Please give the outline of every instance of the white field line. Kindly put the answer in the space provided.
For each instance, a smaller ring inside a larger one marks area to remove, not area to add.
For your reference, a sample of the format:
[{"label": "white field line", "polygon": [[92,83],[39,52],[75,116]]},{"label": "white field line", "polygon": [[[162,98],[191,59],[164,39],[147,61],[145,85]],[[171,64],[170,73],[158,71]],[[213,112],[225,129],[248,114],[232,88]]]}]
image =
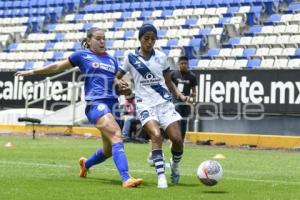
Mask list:
[{"label": "white field line", "polygon": [[[8,161],[0,160],[0,165],[4,165],[23,166],[37,167],[56,168],[73,168],[76,166],[74,165],[68,165],[54,164],[38,163],[26,162],[22,162]],[[224,179],[234,180],[241,181],[255,182],[270,183],[276,184],[291,185],[300,185],[300,182],[296,181],[290,181],[274,180],[268,179],[270,180],[263,179],[265,180],[259,179],[244,178],[234,177],[226,177],[225,175]],[[131,169],[130,170],[130,171],[138,173],[151,174],[157,174],[153,171],[155,170],[151,167],[148,168],[152,170]],[[116,171],[116,169],[107,167],[103,167],[102,166],[101,171],[105,170],[106,171]],[[196,176],[193,174],[184,174],[183,172],[182,176]]]}]

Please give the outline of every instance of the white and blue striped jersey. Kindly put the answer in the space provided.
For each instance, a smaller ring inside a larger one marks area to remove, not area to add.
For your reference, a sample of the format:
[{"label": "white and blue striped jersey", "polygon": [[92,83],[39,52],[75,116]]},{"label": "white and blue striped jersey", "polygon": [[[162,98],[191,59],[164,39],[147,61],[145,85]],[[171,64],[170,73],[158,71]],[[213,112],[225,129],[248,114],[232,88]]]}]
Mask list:
[{"label": "white and blue striped jersey", "polygon": [[162,52],[158,50],[153,50],[150,57],[147,59],[143,58],[139,53],[138,49],[132,51],[127,51],[125,54],[123,67],[121,65],[120,70],[124,73],[129,72],[134,80],[135,92],[136,101],[137,105],[142,105],[155,106],[162,103],[172,99],[172,97],[165,83],[163,74],[169,70],[170,68],[166,55]]}]

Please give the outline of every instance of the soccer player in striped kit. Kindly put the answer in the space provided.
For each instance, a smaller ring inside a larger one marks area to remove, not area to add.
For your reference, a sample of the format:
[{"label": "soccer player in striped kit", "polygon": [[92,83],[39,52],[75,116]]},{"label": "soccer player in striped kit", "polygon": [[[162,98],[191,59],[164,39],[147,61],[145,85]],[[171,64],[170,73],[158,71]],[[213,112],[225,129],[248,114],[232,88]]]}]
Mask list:
[{"label": "soccer player in striped kit", "polygon": [[[121,131],[118,121],[120,114],[118,111],[118,96],[115,89],[114,83],[114,79],[118,69],[118,65],[115,59],[106,53],[105,42],[105,35],[104,31],[98,28],[92,28],[87,31],[87,35],[85,39],[83,39],[81,44],[84,49],[75,52],[66,60],[56,62],[47,66],[26,71],[20,71],[15,74],[18,76],[24,76],[36,74],[48,74],[57,73],[73,67],[78,66],[83,74],[85,81],[85,99],[87,103],[85,111],[86,115],[90,122],[96,126],[101,131],[102,135],[103,147],[98,149],[94,154],[87,159],[83,157],[79,159],[80,171],[80,177],[86,177],[88,169],[97,164],[104,162],[107,158],[112,157],[119,173],[121,177],[123,188],[129,188],[136,187],[144,182],[139,178],[135,179],[130,176],[129,173],[127,158],[124,149]],[[118,91],[123,93],[129,90],[127,83],[120,79]]]},{"label": "soccer player in striped kit", "polygon": [[162,127],[169,137],[172,142],[171,153],[172,153],[171,164],[171,179],[172,183],[178,183],[180,175],[179,172],[179,165],[183,152],[183,141],[178,123],[181,119],[181,116],[176,112],[175,107],[171,101],[172,97],[169,90],[178,98],[185,102],[188,101],[188,97],[184,96],[175,86],[171,79],[166,55],[162,52],[158,50],[154,50],[154,46],[157,38],[157,29],[151,24],[145,23],[139,30],[139,38],[141,46],[134,51],[130,51],[125,53],[124,63],[117,75],[116,84],[120,80],[126,72],[130,73],[134,81],[136,100],[137,115],[142,124],[143,128],[146,130],[152,141],[152,157],[158,178],[157,188],[167,188],[168,186],[167,180],[165,174],[163,154],[162,147],[163,139],[159,128]]}]

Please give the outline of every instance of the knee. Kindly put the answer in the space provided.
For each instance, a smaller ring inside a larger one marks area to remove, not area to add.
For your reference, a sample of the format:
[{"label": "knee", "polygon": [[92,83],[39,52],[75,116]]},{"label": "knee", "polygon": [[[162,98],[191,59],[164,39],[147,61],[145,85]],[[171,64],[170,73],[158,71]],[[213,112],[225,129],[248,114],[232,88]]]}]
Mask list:
[{"label": "knee", "polygon": [[111,142],[114,143],[118,143],[122,142],[122,136],[121,131],[115,131],[115,132],[111,137]]},{"label": "knee", "polygon": [[183,140],[181,135],[179,134],[176,135],[176,136],[171,139],[173,140],[171,140],[174,145],[181,146],[183,145]]},{"label": "knee", "polygon": [[103,152],[106,158],[108,158],[112,157],[112,150],[111,149],[107,151],[105,151]]}]

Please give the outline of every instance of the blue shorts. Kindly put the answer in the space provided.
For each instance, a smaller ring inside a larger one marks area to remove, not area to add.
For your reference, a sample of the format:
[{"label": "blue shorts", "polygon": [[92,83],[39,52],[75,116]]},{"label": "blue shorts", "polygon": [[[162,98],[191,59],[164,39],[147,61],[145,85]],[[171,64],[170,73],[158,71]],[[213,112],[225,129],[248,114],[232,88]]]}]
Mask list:
[{"label": "blue shorts", "polygon": [[95,125],[97,123],[98,119],[108,113],[112,113],[116,120],[119,124],[120,119],[120,115],[119,104],[118,99],[100,99],[102,100],[91,101],[87,101],[87,105],[85,111],[85,113],[90,123],[94,124]]}]

